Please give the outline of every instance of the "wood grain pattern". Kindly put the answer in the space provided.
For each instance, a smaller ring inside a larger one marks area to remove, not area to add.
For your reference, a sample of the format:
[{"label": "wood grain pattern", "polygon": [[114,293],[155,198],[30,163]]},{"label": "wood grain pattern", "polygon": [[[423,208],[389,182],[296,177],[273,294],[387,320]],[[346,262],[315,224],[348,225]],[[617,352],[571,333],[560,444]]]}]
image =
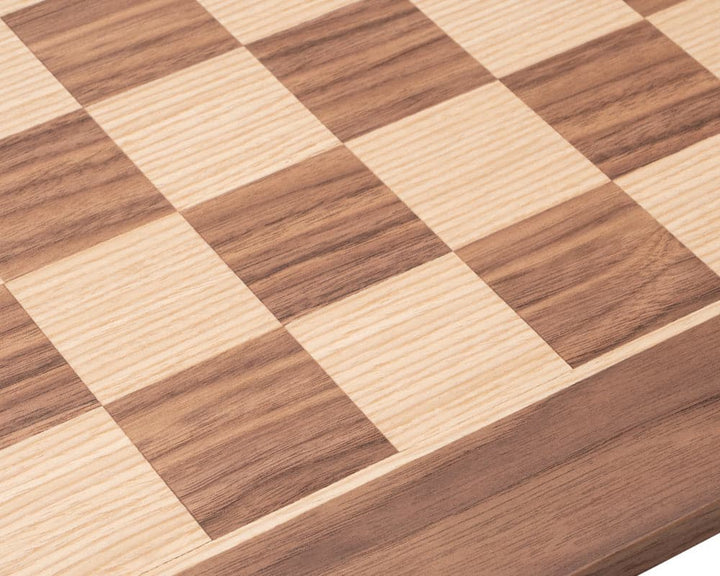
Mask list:
[{"label": "wood grain pattern", "polygon": [[688,0],[625,0],[630,6],[644,16],[648,16],[654,13]]},{"label": "wood grain pattern", "polygon": [[278,322],[250,291],[178,214],[173,214],[119,236],[8,283],[12,292],[99,400],[106,403],[175,373],[277,327]]},{"label": "wood grain pattern", "polygon": [[655,218],[718,274],[720,274],[720,183],[720,134],[691,146],[686,149],[619,178],[616,182]]},{"label": "wood grain pattern", "polygon": [[339,147],[229,193],[199,205],[184,213],[189,221],[226,262],[280,320],[284,321],[330,303],[388,277],[400,273],[447,253],[449,249],[386,187],[344,147]]},{"label": "wood grain pattern", "polygon": [[653,16],[650,21],[677,44],[717,76],[720,77],[720,43],[718,39],[718,30],[720,30],[720,0],[687,0],[670,9],[665,10]]},{"label": "wood grain pattern", "polygon": [[501,300],[452,253],[394,277],[289,323],[287,328],[338,384],[398,449],[429,442],[436,436],[474,430],[496,412],[523,401],[523,396],[559,374],[569,370],[566,364]]},{"label": "wood grain pattern", "polygon": [[136,449],[103,409],[99,408],[0,451],[0,494],[0,573],[4,576],[36,576],[43,574],[70,576],[95,576],[99,574],[135,576],[150,564],[162,562],[207,542],[208,538]]},{"label": "wood grain pattern", "polygon": [[305,22],[352,3],[357,0],[284,0],[280,3],[276,0],[245,0],[241,2],[234,0],[199,0],[202,5],[216,18],[237,38],[242,42],[246,44],[263,38]]},{"label": "wood grain pattern", "polygon": [[89,108],[90,113],[159,189],[176,207],[183,209],[258,179],[337,145],[337,139],[311,114],[245,49],[238,49],[183,71],[109,99]]},{"label": "wood grain pattern", "polygon": [[131,2],[119,2],[115,0],[94,0],[90,3],[73,0],[47,0],[5,16],[5,21],[44,64],[84,106],[236,48],[240,44],[194,0],[135,0]]},{"label": "wood grain pattern", "polygon": [[456,0],[415,0],[415,4],[456,41],[486,67],[497,77],[506,75],[596,38],[639,21],[641,17],[621,0],[513,0],[484,0],[480,2],[464,2]]},{"label": "wood grain pattern", "polygon": [[0,16],[6,14],[13,12],[37,3],[43,0],[0,0]]},{"label": "wood grain pattern", "polygon": [[720,80],[699,64],[649,23],[643,22],[598,39],[504,78],[503,82],[569,141],[612,178],[652,162],[720,132]]},{"label": "wood grain pattern", "polygon": [[[613,563],[625,548],[644,544],[653,554],[642,558],[645,568],[665,556],[667,550],[677,550],[677,543],[662,539],[679,520],[694,531],[708,533],[720,531],[717,514],[707,515],[718,503],[717,487],[720,481],[720,319],[715,319],[615,366],[544,401],[427,456],[242,545],[181,573],[185,576],[212,576],[248,574],[489,574],[600,574],[606,560]],[[638,573],[616,563],[614,575]]]},{"label": "wood grain pattern", "polygon": [[348,147],[368,166],[453,249],[457,248],[606,182],[606,177],[500,83],[493,83],[424,111],[348,143]]},{"label": "wood grain pattern", "polygon": [[654,219],[614,184],[610,183],[465,247],[457,253],[572,366],[576,366],[636,337],[720,299],[720,278],[678,241]]},{"label": "wood grain pattern", "polygon": [[0,449],[78,415],[98,405],[94,397],[36,325],[4,286],[0,286],[0,395]]},{"label": "wood grain pattern", "polygon": [[[32,53],[8,27],[4,22],[0,21],[0,118],[0,139],[79,108],[79,104],[75,100],[51,74],[37,60]],[[3,9],[0,1],[0,15]]]},{"label": "wood grain pattern", "polygon": [[249,49],[327,126],[343,141],[368,132],[491,81],[492,77],[479,63],[466,53],[407,0],[362,0],[324,16],[249,45]]},{"label": "wood grain pattern", "polygon": [[108,410],[211,537],[218,537],[381,459],[394,453],[395,449],[284,329],[279,329],[208,360],[164,381],[138,391],[108,406]]},{"label": "wood grain pattern", "polygon": [[171,206],[113,142],[84,111],[75,111],[0,141],[0,230],[0,273],[8,280],[108,239],[173,211]]}]

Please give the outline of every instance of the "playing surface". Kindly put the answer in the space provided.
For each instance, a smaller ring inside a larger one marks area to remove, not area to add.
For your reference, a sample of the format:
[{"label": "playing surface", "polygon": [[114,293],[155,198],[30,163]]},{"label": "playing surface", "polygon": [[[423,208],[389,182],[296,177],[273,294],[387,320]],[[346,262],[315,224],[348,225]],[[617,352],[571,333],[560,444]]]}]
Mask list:
[{"label": "playing surface", "polygon": [[720,0],[92,0],[0,0],[0,575],[21,575],[527,575],[636,574],[720,530]]}]

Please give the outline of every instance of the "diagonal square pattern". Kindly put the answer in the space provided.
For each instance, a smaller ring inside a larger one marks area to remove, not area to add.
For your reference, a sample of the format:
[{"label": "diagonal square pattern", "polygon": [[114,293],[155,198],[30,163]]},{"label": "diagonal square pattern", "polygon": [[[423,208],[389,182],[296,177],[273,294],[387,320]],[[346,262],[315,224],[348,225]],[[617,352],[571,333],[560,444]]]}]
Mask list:
[{"label": "diagonal square pattern", "polygon": [[438,438],[451,439],[478,428],[531,397],[537,386],[568,372],[570,367],[455,255],[451,253],[373,286],[288,323],[287,328],[303,346],[397,448],[401,450],[431,442]]},{"label": "diagonal square pattern", "polygon": [[4,19],[21,39],[82,105],[86,105],[192,65],[237,47],[239,43],[195,0],[136,0],[132,2],[112,0],[94,0],[90,2],[79,2],[75,0],[46,0],[8,15]]},{"label": "diagonal square pattern", "polygon": [[339,147],[241,188],[201,204],[184,213],[187,219],[240,277],[280,320],[284,321],[358,291],[373,283],[402,272],[448,252],[448,248],[399,199],[344,147]]},{"label": "diagonal square pattern", "polygon": [[458,255],[510,305],[573,367],[720,299],[720,278],[617,186],[610,183],[458,250]]},{"label": "diagonal square pattern", "polygon": [[76,416],[98,405],[94,397],[10,293],[5,286],[0,286],[0,386],[0,449]]},{"label": "diagonal square pattern", "polygon": [[243,185],[337,145],[337,139],[309,112],[243,47],[180,72],[109,99],[89,108],[91,114],[167,198],[180,210]]},{"label": "diagonal square pattern", "polygon": [[503,82],[561,134],[608,175],[613,178],[680,150],[696,142],[720,132],[720,80],[649,23],[643,22],[610,34],[503,78]]},{"label": "diagonal square pattern", "polygon": [[108,406],[109,411],[135,444],[212,538],[220,536],[336,481],[395,452],[394,448],[290,335],[283,329],[278,329],[226,352],[154,385],[138,391]]},{"label": "diagonal square pattern", "polygon": [[83,111],[75,111],[0,141],[0,274],[6,281],[81,250],[172,212],[173,208],[93,120]]},{"label": "diagonal square pattern", "polygon": [[349,142],[348,147],[454,250],[472,241],[606,182],[606,177],[499,82],[495,82],[421,112]]},{"label": "diagonal square pattern", "polygon": [[353,138],[491,81],[493,77],[408,0],[362,0],[323,16],[249,45],[249,49],[327,126],[342,140]]},{"label": "diagonal square pattern", "polygon": [[415,4],[437,23],[456,41],[486,67],[497,77],[503,76],[596,38],[639,21],[641,17],[622,0],[493,0],[471,1],[445,0],[415,0]]},{"label": "diagonal square pattern", "polygon": [[178,214],[172,214],[10,282],[8,286],[23,306],[101,402],[106,403],[191,366],[278,326],[278,322],[237,277]]}]

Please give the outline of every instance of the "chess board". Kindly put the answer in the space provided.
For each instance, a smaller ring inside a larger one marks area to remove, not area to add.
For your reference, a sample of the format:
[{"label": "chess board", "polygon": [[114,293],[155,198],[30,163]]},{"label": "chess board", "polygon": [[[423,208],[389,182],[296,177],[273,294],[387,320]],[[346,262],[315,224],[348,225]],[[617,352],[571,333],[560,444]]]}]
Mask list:
[{"label": "chess board", "polygon": [[720,0],[0,0],[0,575],[396,575],[637,574],[720,530]]}]

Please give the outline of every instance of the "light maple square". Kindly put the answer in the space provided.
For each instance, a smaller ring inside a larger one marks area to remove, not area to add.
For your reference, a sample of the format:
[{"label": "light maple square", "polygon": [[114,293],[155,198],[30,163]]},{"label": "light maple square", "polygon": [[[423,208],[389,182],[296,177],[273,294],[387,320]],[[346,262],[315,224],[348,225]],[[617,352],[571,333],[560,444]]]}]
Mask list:
[{"label": "light maple square", "polygon": [[275,318],[179,214],[173,214],[23,276],[9,283],[12,292],[99,400],[106,403],[184,369],[279,326]]},{"label": "light maple square", "polygon": [[348,146],[453,249],[460,247],[606,182],[607,177],[500,83],[494,82],[349,142]]},{"label": "light maple square", "polygon": [[720,180],[720,135],[702,141],[679,152],[620,177],[615,182],[713,270],[720,275]]},{"label": "light maple square", "polygon": [[686,0],[653,15],[647,18],[658,28],[692,56],[717,76],[720,77],[720,0]]},{"label": "light maple square", "polygon": [[397,448],[401,450],[439,437],[456,436],[469,432],[525,404],[535,387],[569,371],[568,365],[475,274],[455,254],[449,254],[380,283],[289,323],[287,328],[338,384]]},{"label": "light maple square", "polygon": [[302,23],[349,4],[357,0],[284,0],[280,3],[276,0],[244,0],[240,3],[236,0],[199,0],[200,3],[238,39],[245,44],[255,41]]},{"label": "light maple square", "polygon": [[81,106],[77,102],[41,63],[4,22],[0,20],[0,139],[77,109]]},{"label": "light maple square", "polygon": [[89,112],[164,195],[180,210],[243,185],[336,145],[338,140],[243,47],[166,77],[108,99],[89,107]]},{"label": "light maple square", "polygon": [[641,20],[641,16],[621,0],[491,0],[479,2],[449,0],[416,0],[415,4],[497,77],[505,75],[598,37]]},{"label": "light maple square", "polygon": [[196,522],[104,409],[99,408],[0,451],[0,551],[0,575],[33,576],[41,574],[70,574],[78,576],[104,574],[127,576],[141,573],[150,565],[159,564],[210,541]]}]

